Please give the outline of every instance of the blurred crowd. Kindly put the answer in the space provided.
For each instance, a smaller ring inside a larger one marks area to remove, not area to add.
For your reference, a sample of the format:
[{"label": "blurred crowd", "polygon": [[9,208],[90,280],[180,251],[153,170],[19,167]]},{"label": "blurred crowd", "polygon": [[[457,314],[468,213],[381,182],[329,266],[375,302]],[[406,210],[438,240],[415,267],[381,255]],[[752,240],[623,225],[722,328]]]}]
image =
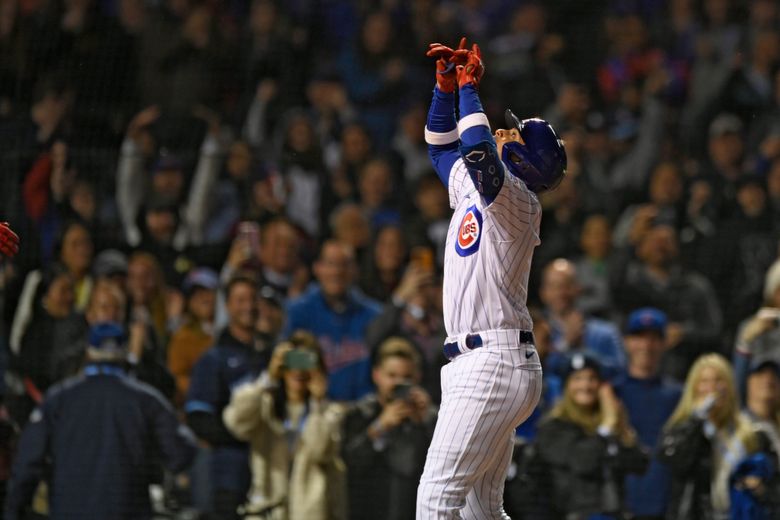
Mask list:
[{"label": "blurred crowd", "polygon": [[[558,189],[543,196],[541,244],[535,252],[529,290],[537,348],[545,364],[545,390],[538,411],[520,428],[504,501],[512,518],[771,518],[778,513],[780,433],[780,6],[770,0],[0,0],[0,216],[21,236],[20,252],[0,262],[0,367],[3,377],[0,482],[9,482],[6,518],[66,514],[78,506],[100,518],[103,505],[77,495],[110,496],[113,470],[86,479],[79,464],[56,468],[57,461],[91,457],[95,445],[59,423],[71,399],[125,399],[139,406],[91,407],[90,429],[120,423],[139,439],[127,461],[136,495],[122,496],[109,517],[148,516],[151,508],[228,518],[413,518],[416,488],[441,397],[439,369],[444,365],[441,272],[450,213],[447,191],[431,168],[423,133],[434,80],[434,65],[424,54],[432,41],[455,45],[462,34],[481,45],[487,71],[479,91],[493,128],[501,128],[504,110],[547,119],[566,142],[569,172]],[[99,377],[138,380],[121,394]],[[121,449],[106,439],[104,458]],[[161,488],[150,499],[142,482]],[[62,492],[62,482],[86,482]],[[52,450],[73,449],[63,460]]]}]

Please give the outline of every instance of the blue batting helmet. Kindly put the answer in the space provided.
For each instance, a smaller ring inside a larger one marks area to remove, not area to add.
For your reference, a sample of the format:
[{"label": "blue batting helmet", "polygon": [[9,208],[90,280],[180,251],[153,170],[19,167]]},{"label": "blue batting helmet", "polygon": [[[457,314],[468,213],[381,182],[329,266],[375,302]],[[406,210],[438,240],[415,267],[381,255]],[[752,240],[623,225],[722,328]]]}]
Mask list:
[{"label": "blue batting helmet", "polygon": [[505,113],[506,124],[511,128],[517,129],[524,144],[516,142],[508,142],[503,145],[501,158],[512,174],[524,181],[531,191],[538,193],[554,189],[558,186],[566,173],[567,159],[563,143],[551,126],[545,120],[534,118],[520,121],[509,108]]}]

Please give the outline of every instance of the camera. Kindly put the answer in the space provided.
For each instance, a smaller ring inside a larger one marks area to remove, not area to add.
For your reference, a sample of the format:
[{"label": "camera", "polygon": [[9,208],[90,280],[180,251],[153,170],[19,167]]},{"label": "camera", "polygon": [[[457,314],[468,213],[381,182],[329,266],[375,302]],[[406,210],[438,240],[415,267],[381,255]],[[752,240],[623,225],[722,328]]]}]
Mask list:
[{"label": "camera", "polygon": [[293,370],[309,370],[317,367],[317,357],[315,353],[304,349],[294,349],[287,352],[284,357],[284,367]]},{"label": "camera", "polygon": [[392,394],[393,400],[408,400],[410,392],[413,386],[411,383],[405,382],[404,383],[400,383],[394,387]]}]

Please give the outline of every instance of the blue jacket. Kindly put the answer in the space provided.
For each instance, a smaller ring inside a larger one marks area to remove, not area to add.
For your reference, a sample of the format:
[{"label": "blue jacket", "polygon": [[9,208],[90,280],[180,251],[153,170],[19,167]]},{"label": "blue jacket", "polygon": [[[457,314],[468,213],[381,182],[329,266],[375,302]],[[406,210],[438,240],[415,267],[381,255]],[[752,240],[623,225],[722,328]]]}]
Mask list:
[{"label": "blue jacket", "polygon": [[107,519],[135,519],[152,518],[148,486],[159,472],[160,463],[172,472],[179,472],[188,466],[196,452],[194,438],[189,430],[179,423],[172,407],[154,388],[126,376],[124,370],[114,365],[89,365],[81,376],[67,380],[51,389],[40,407],[33,412],[20,440],[7,495],[5,517],[9,520],[19,519],[32,499],[38,483],[48,475],[51,518]]},{"label": "blue jacket", "polygon": [[[681,387],[676,383],[659,378],[644,380],[637,379],[624,374],[614,382],[615,392],[626,408],[631,425],[635,428],[640,442],[653,453],[659,442],[662,429],[677,405],[682,392]],[[671,479],[668,467],[662,464],[653,456],[645,475],[630,475],[625,478],[625,503],[628,511],[638,516],[662,516],[666,511],[669,498]]]},{"label": "blue jacket", "polygon": [[215,489],[224,489],[242,492],[248,489],[250,478],[247,444],[232,437],[222,421],[222,412],[229,403],[234,388],[255,378],[268,365],[265,355],[255,350],[252,345],[242,343],[225,330],[219,336],[214,346],[203,354],[194,367],[185,404],[185,410],[188,422],[198,436],[208,442],[212,448],[211,468],[212,474],[212,483]]},{"label": "blue jacket", "polygon": [[615,325],[607,321],[589,317],[585,322],[585,328],[580,345],[568,345],[564,350],[563,343],[562,331],[556,327],[555,320],[550,320],[551,334],[551,339],[556,349],[548,355],[545,361],[546,367],[554,371],[558,370],[561,363],[566,363],[565,357],[568,351],[578,348],[596,356],[604,372],[603,376],[610,380],[622,373],[626,365],[625,355],[621,337],[619,332]]},{"label": "blue jacket", "polygon": [[318,284],[314,284],[300,297],[289,303],[287,311],[287,321],[283,335],[287,337],[296,330],[301,329],[311,332],[318,338],[329,374],[328,385],[328,394],[331,399],[354,401],[364,396],[372,391],[370,352],[366,342],[366,331],[370,322],[381,313],[381,304],[355,291],[351,291],[348,296],[346,308],[340,313],[328,306]]}]

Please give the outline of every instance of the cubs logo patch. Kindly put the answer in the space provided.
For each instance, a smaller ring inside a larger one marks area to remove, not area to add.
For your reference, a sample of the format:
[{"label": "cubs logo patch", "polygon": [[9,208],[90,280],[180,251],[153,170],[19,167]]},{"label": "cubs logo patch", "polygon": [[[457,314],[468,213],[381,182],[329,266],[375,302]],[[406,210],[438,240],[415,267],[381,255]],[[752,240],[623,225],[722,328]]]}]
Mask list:
[{"label": "cubs logo patch", "polygon": [[455,244],[456,251],[460,256],[465,257],[471,255],[477,251],[479,247],[482,229],[482,215],[475,205],[469,207],[460,224]]}]

